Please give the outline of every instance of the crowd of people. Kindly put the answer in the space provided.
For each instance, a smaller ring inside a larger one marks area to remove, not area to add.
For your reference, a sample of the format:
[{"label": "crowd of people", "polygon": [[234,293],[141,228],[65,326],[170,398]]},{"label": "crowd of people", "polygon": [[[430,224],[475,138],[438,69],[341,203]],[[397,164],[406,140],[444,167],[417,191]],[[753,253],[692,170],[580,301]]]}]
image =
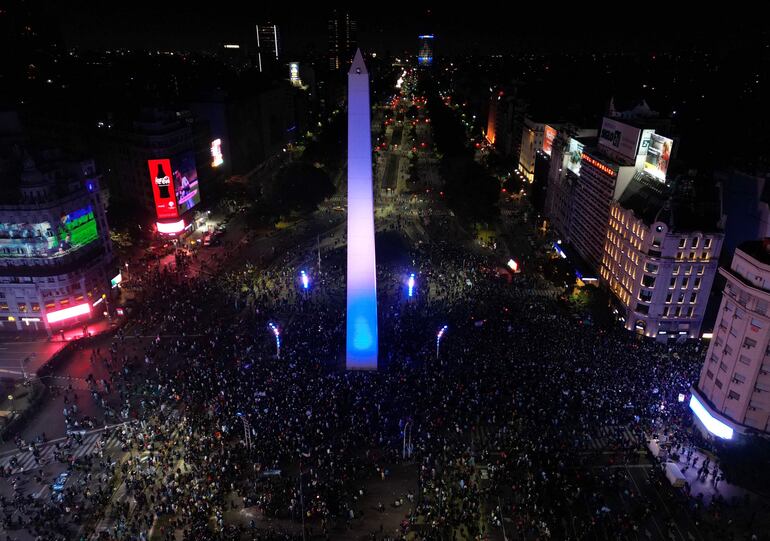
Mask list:
[{"label": "crowd of people", "polygon": [[[35,525],[40,539],[56,539],[75,510],[83,532],[95,528],[103,539],[147,539],[151,532],[163,539],[297,539],[306,536],[329,539],[359,524],[373,525],[370,535],[378,539],[473,539],[506,526],[514,539],[632,538],[651,529],[656,516],[673,530],[675,513],[690,513],[694,520],[705,521],[711,509],[692,510],[674,499],[665,508],[641,493],[615,465],[638,461],[647,437],[663,430],[676,431],[680,442],[695,438],[685,405],[677,399],[697,376],[703,352],[699,343],[672,346],[649,341],[620,329],[576,325],[567,307],[554,300],[520,294],[541,283],[536,275],[497,276],[488,270],[499,266],[487,253],[446,241],[434,241],[378,263],[381,370],[368,373],[344,371],[345,255],[341,245],[325,252],[321,272],[312,257],[286,253],[265,266],[246,264],[219,269],[210,261],[212,272],[182,277],[187,266],[153,266],[131,273],[144,298],[107,351],[94,353],[93,363],[103,366],[110,376],[88,382],[94,402],[129,424],[122,429],[125,457],[119,462],[91,456],[81,465],[100,479],[98,489],[90,489],[87,504],[72,488],[59,502],[33,503],[21,495],[15,504],[30,507],[25,523]],[[371,485],[389,482],[391,468],[407,463],[411,469],[414,492],[403,492],[394,505],[403,514],[396,527],[380,528],[379,508],[365,505]],[[593,453],[587,444],[601,428],[627,428],[605,443],[610,455]],[[414,298],[407,297],[405,279],[414,272],[417,282]],[[299,283],[299,268],[309,271],[312,286],[306,292]],[[279,357],[269,322],[279,328],[281,345]],[[438,350],[435,333],[445,324],[448,330]]]}]

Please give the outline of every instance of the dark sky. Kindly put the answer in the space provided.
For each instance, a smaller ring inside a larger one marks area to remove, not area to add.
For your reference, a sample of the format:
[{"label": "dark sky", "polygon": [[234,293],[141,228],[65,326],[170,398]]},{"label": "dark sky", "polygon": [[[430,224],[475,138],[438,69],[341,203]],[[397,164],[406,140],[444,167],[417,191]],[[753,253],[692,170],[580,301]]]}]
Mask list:
[{"label": "dark sky", "polygon": [[[584,5],[562,16],[536,9],[512,12],[485,3],[475,10],[468,6],[457,8],[446,2],[438,9],[431,11],[416,7],[411,11],[403,9],[404,3],[383,1],[360,4],[368,9],[352,11],[359,24],[359,41],[363,48],[380,52],[414,50],[418,34],[427,31],[436,34],[437,53],[453,54],[461,51],[489,53],[523,50],[547,51],[590,50],[650,50],[688,47],[694,44],[728,47],[737,40],[755,39],[762,30],[760,25],[720,15],[719,21],[702,23],[691,13],[675,13],[667,7],[653,18],[648,5],[635,15],[627,17],[613,11],[613,16],[602,19]],[[254,24],[273,20],[281,28],[283,45],[288,54],[302,54],[309,46],[323,52],[326,48],[326,25],[331,6],[307,7],[297,2],[275,2],[276,7],[257,1],[208,0],[204,2],[170,0],[118,2],[71,0],[51,5],[61,21],[66,44],[91,48],[129,47],[134,48],[189,49],[213,48],[224,42],[236,42],[248,46],[255,45]]]}]

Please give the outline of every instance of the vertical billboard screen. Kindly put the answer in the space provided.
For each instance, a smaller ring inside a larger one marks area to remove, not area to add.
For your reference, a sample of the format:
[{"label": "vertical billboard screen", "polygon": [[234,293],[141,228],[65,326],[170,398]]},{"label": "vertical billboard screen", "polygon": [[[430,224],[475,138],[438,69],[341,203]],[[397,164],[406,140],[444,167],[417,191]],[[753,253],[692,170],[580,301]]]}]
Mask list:
[{"label": "vertical billboard screen", "polygon": [[614,151],[631,160],[636,159],[641,131],[640,129],[606,117],[603,120],[602,127],[599,136],[599,144]]},{"label": "vertical billboard screen", "polygon": [[673,140],[657,134],[652,134],[648,148],[644,165],[644,170],[654,177],[662,181],[665,181],[673,144]]},{"label": "vertical billboard screen", "polygon": [[179,215],[184,213],[200,203],[199,183],[194,155],[192,151],[190,151],[179,155],[171,160],[171,165],[173,173],[173,182],[178,210]]},{"label": "vertical billboard screen", "polygon": [[548,156],[551,156],[554,139],[556,138],[557,134],[557,130],[548,125],[545,125],[544,130],[543,146],[542,149]]},{"label": "vertical billboard screen", "polygon": [[211,153],[212,160],[211,165],[213,167],[218,167],[224,163],[222,151],[222,142],[219,138],[212,141],[210,149]]},{"label": "vertical billboard screen", "polygon": [[169,159],[156,159],[154,160],[148,160],[148,164],[157,216],[160,220],[178,218],[177,200],[171,173],[171,164]]},{"label": "vertical billboard screen", "polygon": [[580,169],[582,161],[582,156],[584,148],[584,144],[573,138],[570,138],[567,154],[565,157],[565,167],[577,175],[580,175]]},{"label": "vertical billboard screen", "polygon": [[191,151],[179,155],[172,159],[161,159],[149,160],[148,164],[156,209],[157,219],[162,220],[177,219],[183,213],[191,209],[200,202],[199,183],[193,152]]}]

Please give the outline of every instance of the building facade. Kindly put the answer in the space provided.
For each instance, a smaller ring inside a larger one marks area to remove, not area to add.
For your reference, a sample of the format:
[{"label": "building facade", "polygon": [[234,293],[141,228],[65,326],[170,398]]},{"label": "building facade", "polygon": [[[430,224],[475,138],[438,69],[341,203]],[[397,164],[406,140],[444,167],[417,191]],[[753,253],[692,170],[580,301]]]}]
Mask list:
[{"label": "building facade", "polygon": [[669,199],[666,186],[639,174],[619,200],[612,201],[600,273],[601,279],[615,296],[625,328],[653,337],[660,336],[674,337],[684,335],[693,338],[698,337],[718,264],[718,259],[724,235],[719,229],[719,214],[703,212],[702,230],[681,227],[677,204]]},{"label": "building facade", "polygon": [[346,11],[339,11],[335,9],[332,13],[328,21],[327,29],[328,33],[328,55],[329,69],[334,72],[338,72],[349,64],[357,47],[357,25],[350,12]]},{"label": "building facade", "polygon": [[704,429],[722,438],[731,439],[734,433],[770,432],[770,300],[770,238],[759,241],[745,242],[736,249],[730,268],[720,268],[719,272],[726,280],[716,324],[697,386],[692,389],[691,407]]},{"label": "building facade", "polygon": [[[35,154],[34,158],[26,153],[19,157],[22,172],[18,181],[19,195],[13,202],[0,205],[0,330],[25,332],[46,331],[50,334],[73,324],[85,322],[109,306],[112,279],[118,280],[119,270],[114,258],[105,211],[105,203],[93,160],[72,160],[53,150],[46,150]],[[14,184],[7,177],[14,169],[2,171],[4,185]]]},{"label": "building facade", "polygon": [[280,44],[280,35],[278,26],[269,22],[261,25],[256,24],[257,44],[257,66],[260,73],[276,68],[280,63],[280,55],[281,51]]},{"label": "building facade", "polygon": [[518,169],[530,183],[534,181],[536,154],[543,146],[543,141],[545,124],[540,122],[535,121],[529,117],[525,117],[522,131],[519,158]]},{"label": "building facade", "polygon": [[573,190],[579,177],[583,150],[586,146],[595,146],[596,130],[583,130],[570,126],[565,126],[557,135],[553,143],[551,158],[548,172],[544,212],[552,227],[565,243],[570,243],[570,222],[572,211]]}]

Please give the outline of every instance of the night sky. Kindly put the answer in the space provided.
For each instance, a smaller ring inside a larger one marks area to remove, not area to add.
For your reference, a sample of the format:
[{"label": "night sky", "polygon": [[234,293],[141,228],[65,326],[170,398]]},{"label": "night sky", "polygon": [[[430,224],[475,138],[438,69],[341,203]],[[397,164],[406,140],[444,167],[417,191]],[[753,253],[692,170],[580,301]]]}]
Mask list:
[{"label": "night sky", "polygon": [[[436,33],[439,53],[503,53],[521,51],[549,52],[568,51],[653,51],[663,49],[690,49],[694,46],[714,46],[728,48],[738,41],[752,40],[768,33],[758,24],[721,17],[718,22],[696,22],[693,13],[676,14],[668,9],[654,16],[647,6],[632,17],[625,18],[620,14],[602,19],[594,16],[585,8],[563,9],[563,15],[534,10],[509,12],[486,5],[484,10],[457,9],[448,5],[431,11],[416,7],[410,11],[403,9],[404,4],[392,2],[362,4],[367,10],[352,11],[359,24],[359,41],[364,48],[372,51],[397,53],[405,49],[413,50],[420,32]],[[246,3],[227,0],[205,3],[170,1],[99,2],[76,0],[52,4],[52,9],[60,18],[66,45],[88,48],[115,48],[206,49],[215,48],[224,42],[235,42],[248,46],[255,42],[253,25],[271,20],[280,26],[287,54],[302,54],[310,50],[322,53],[326,48],[326,23],[331,5],[307,7],[299,3],[282,2],[282,7],[272,8],[261,2]]]}]

